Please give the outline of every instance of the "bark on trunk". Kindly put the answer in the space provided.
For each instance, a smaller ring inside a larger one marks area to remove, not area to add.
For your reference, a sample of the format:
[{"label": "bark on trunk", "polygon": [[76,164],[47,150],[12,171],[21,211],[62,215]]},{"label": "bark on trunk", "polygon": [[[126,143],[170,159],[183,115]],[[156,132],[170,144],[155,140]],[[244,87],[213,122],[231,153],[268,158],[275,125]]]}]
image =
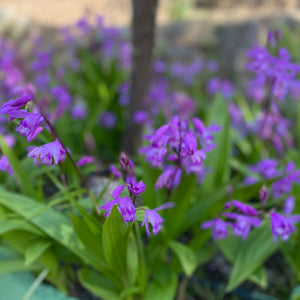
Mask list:
[{"label": "bark on trunk", "polygon": [[153,50],[154,46],[155,30],[155,22],[158,0],[132,0],[133,11],[132,24],[132,35],[133,57],[133,62],[131,80],[130,101],[127,118],[126,126],[123,143],[123,150],[130,155],[135,155],[139,146],[141,141],[142,127],[133,122],[133,118],[135,111],[141,109],[141,104],[149,88],[151,78]]}]

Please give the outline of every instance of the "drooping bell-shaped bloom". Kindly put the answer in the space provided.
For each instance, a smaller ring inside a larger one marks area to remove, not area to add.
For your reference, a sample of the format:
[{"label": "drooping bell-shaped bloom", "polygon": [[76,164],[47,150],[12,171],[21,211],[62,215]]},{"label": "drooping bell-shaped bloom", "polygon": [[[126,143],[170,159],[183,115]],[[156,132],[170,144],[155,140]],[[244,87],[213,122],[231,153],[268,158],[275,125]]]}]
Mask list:
[{"label": "drooping bell-shaped bloom", "polygon": [[212,228],[212,237],[215,239],[223,239],[227,237],[228,235],[228,227],[232,225],[231,224],[219,218],[215,218],[214,220],[210,220],[203,223],[202,222],[201,229],[205,229]]},{"label": "drooping bell-shaped bloom", "polygon": [[28,142],[32,141],[36,136],[39,133],[43,130],[43,126],[39,126],[43,123],[44,119],[40,114],[36,113],[27,113],[26,116],[20,123],[16,130],[18,132],[22,135],[26,136]]},{"label": "drooping bell-shaped bloom", "polygon": [[43,164],[48,165],[55,165],[59,163],[64,161],[66,156],[66,152],[61,144],[58,140],[54,140],[56,141],[35,148],[28,153],[28,156],[32,157]]}]

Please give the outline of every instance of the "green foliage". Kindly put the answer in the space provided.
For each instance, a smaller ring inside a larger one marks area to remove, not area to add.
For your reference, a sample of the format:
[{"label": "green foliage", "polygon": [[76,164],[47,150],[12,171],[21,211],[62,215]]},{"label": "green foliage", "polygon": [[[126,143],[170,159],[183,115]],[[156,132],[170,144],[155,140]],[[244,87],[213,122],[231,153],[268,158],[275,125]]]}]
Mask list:
[{"label": "green foliage", "polygon": [[227,291],[231,291],[243,282],[249,276],[259,269],[259,268],[267,258],[268,258],[280,247],[279,243],[274,243],[272,236],[268,230],[266,230],[270,225],[267,222],[259,227],[254,229],[250,234],[248,238],[240,245],[236,249],[235,254],[235,258],[233,262],[233,268],[228,282]]},{"label": "green foliage", "polygon": [[191,276],[197,266],[197,258],[194,252],[187,246],[181,243],[174,241],[170,241],[169,245],[170,245],[171,250],[172,249],[179,259],[183,270],[187,276]]}]

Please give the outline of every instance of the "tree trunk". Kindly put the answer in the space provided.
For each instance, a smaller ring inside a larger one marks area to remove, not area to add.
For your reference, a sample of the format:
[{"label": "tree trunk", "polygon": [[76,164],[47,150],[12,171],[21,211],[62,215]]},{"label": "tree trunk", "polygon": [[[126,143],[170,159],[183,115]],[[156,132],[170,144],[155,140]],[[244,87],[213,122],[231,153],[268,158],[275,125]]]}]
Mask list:
[{"label": "tree trunk", "polygon": [[130,97],[130,101],[127,118],[126,126],[123,143],[123,150],[130,155],[135,155],[141,142],[142,126],[133,122],[134,113],[141,108],[141,104],[145,96],[148,91],[151,78],[152,68],[152,62],[155,33],[155,22],[158,0],[132,0],[133,11],[132,24],[132,39],[133,55],[131,81]]}]

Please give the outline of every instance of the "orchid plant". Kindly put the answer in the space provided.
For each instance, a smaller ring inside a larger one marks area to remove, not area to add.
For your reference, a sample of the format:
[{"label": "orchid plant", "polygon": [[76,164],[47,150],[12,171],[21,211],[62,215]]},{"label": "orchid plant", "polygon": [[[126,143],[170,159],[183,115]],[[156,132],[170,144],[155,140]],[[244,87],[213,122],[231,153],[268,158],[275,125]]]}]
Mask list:
[{"label": "orchid plant", "polygon": [[[150,88],[134,118],[134,122],[144,125],[143,144],[137,156],[129,158],[121,149],[120,143],[130,91],[131,47],[119,29],[105,25],[102,17],[89,15],[61,31],[62,46],[68,58],[67,62],[61,63],[54,47],[46,44],[41,37],[33,37],[30,55],[23,58],[16,47],[4,39],[0,45],[0,87],[4,101],[0,108],[1,151],[0,168],[2,181],[0,191],[0,246],[12,252],[15,258],[6,262],[8,272],[16,259],[21,259],[20,270],[26,269],[45,274],[47,280],[66,294],[71,280],[102,299],[184,299],[184,293],[192,293],[194,298],[200,298],[187,282],[196,282],[222,253],[231,266],[226,292],[234,292],[245,280],[266,288],[265,262],[275,253],[282,253],[295,275],[295,285],[300,281],[298,227],[300,220],[299,204],[300,158],[296,147],[299,142],[299,120],[286,109],[291,100],[292,111],[297,111],[295,100],[299,99],[299,64],[283,42],[283,36],[280,31],[269,32],[266,46],[256,46],[248,52],[248,62],[245,68],[251,77],[244,92],[234,86],[234,81],[221,75],[216,60],[200,58],[188,63],[174,62],[170,64],[159,58],[153,63],[153,75]],[[107,184],[96,193],[92,177],[101,174]]]}]

